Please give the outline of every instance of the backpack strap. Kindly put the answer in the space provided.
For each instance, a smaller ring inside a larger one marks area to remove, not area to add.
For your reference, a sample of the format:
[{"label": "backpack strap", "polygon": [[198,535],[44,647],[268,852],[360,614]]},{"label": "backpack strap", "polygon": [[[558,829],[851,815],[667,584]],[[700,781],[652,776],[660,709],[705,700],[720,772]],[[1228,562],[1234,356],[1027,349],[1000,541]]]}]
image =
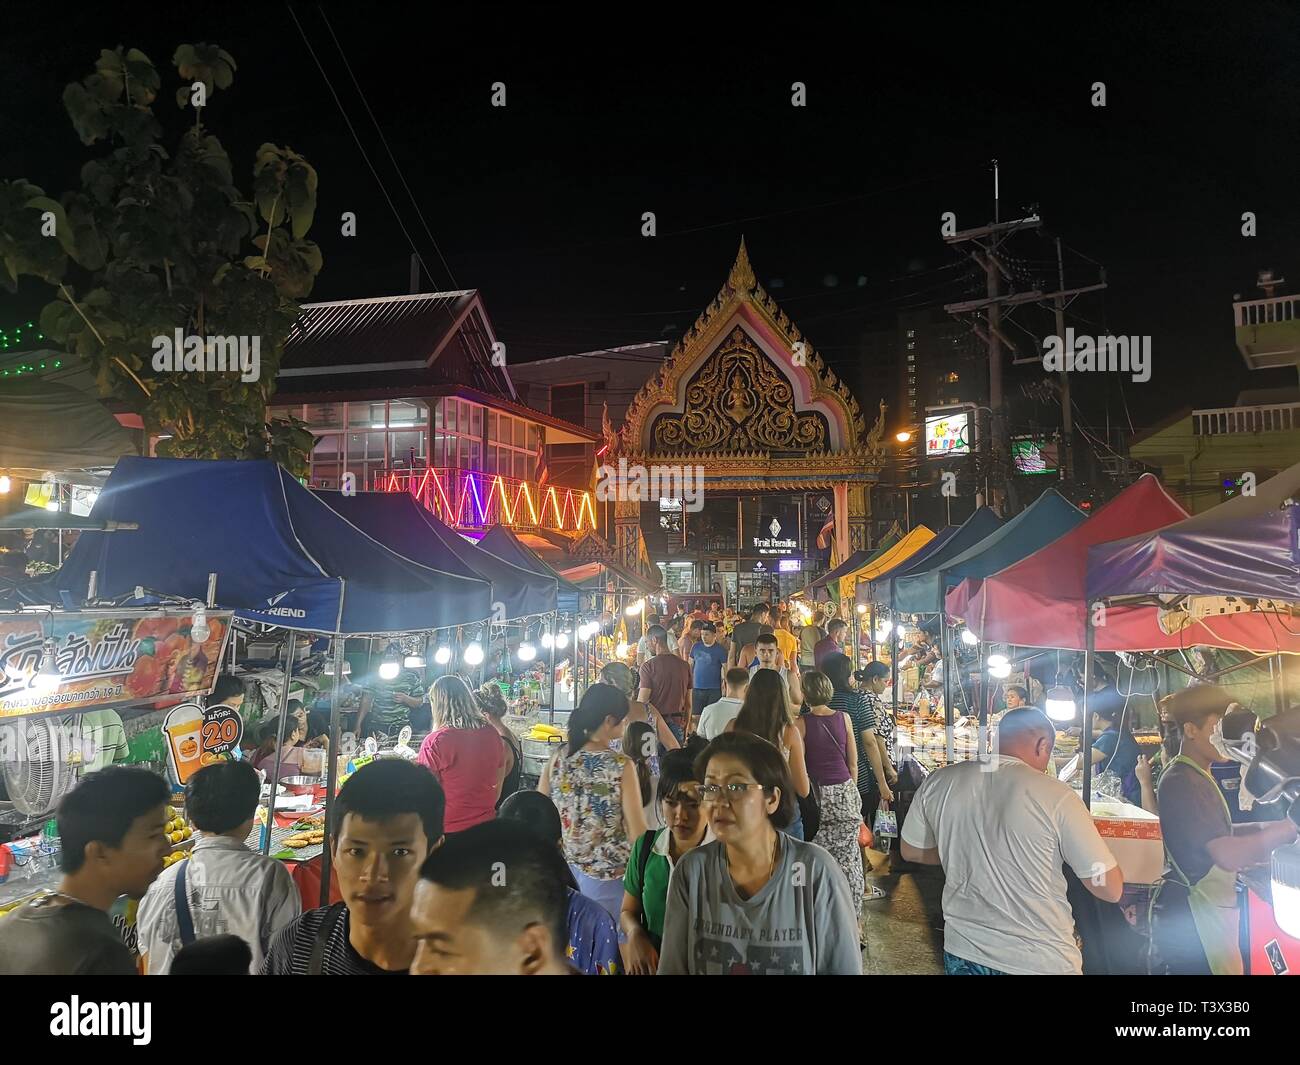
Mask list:
[{"label": "backpack strap", "polygon": [[182,946],[188,946],[196,940],[187,889],[187,870],[189,859],[187,858],[178,863],[178,872],[174,882],[174,898],[178,924],[178,928]]},{"label": "backpack strap", "polygon": [[323,918],[314,938],[312,949],[307,970],[307,975],[322,975],[325,952],[327,948],[329,939],[341,918],[345,905],[342,901],[330,906]]}]

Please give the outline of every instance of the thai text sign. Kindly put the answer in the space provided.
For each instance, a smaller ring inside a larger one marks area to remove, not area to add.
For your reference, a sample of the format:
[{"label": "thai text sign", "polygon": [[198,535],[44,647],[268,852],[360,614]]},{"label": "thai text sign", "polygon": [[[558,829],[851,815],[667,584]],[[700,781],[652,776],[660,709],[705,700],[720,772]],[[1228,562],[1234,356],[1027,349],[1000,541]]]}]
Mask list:
[{"label": "thai text sign", "polygon": [[[38,714],[78,712],[99,707],[143,703],[211,691],[229,631],[231,612],[208,612],[209,637],[200,645],[192,640],[190,614],[167,615],[42,614],[0,615],[0,718]],[[38,675],[46,639],[54,639],[55,659],[60,678],[57,686],[43,686]]]}]

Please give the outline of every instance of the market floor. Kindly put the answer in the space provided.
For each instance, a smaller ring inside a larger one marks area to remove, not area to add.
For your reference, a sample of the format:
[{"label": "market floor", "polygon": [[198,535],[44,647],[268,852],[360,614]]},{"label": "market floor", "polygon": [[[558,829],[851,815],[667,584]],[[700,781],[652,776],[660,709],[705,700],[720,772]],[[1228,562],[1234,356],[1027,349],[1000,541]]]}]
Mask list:
[{"label": "market floor", "polygon": [[943,971],[942,953],[943,927],[941,904],[943,877],[940,870],[902,863],[894,857],[871,852],[873,863],[881,873],[868,876],[868,885],[874,883],[887,892],[888,898],[864,903],[864,933],[863,970],[865,975],[941,975]]}]

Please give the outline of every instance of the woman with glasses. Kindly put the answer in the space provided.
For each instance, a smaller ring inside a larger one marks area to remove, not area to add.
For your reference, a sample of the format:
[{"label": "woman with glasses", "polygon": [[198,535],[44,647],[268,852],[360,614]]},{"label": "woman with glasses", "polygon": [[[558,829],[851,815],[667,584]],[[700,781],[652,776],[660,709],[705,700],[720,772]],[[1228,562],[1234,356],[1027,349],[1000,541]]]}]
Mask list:
[{"label": "woman with glasses", "polygon": [[701,801],[715,841],[698,847],[679,859],[669,885],[658,973],[662,975],[788,974],[793,975],[861,975],[862,961],[855,932],[857,924],[849,884],[833,857],[821,847],[797,840],[781,830],[791,822],[794,806],[791,776],[779,749],[757,736],[733,731],[716,738],[697,759]]},{"label": "woman with glasses", "polygon": [[645,833],[646,827],[636,767],[632,760],[611,749],[611,742],[622,737],[630,704],[624,692],[606,683],[592,684],[568,720],[568,743],[554,755],[543,771],[537,790],[550,796],[561,814],[565,856],[583,894],[599,903],[618,921],[623,898],[623,882],[632,842]]},{"label": "woman with glasses", "polygon": [[631,975],[653,975],[657,969],[668,889],[672,870],[681,858],[711,837],[701,807],[699,789],[691,752],[676,749],[662,757],[657,792],[660,813],[666,828],[646,833],[633,845],[624,880],[624,893],[620,921],[626,940],[626,971]]}]

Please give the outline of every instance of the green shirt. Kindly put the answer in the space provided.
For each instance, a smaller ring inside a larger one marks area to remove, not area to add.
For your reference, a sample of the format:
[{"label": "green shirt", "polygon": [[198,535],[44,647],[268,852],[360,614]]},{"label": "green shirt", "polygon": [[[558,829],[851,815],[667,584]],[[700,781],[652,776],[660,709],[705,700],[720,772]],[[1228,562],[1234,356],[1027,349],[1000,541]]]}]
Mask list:
[{"label": "green shirt", "polygon": [[410,723],[410,708],[394,699],[394,694],[398,693],[412,697],[419,697],[422,693],[422,685],[419,675],[409,670],[404,670],[391,681],[384,680],[376,674],[369,679],[365,686],[372,698],[371,710],[366,723],[369,729],[376,729],[394,737],[402,728]]},{"label": "green shirt", "polygon": [[646,864],[644,892],[639,875],[642,851],[645,845],[645,837],[638,838],[633,846],[626,868],[624,883],[625,890],[635,897],[640,897],[643,911],[643,923],[657,946],[662,938],[668,887],[672,866],[667,853],[670,829],[664,828],[657,832],[654,839],[653,851]]}]

